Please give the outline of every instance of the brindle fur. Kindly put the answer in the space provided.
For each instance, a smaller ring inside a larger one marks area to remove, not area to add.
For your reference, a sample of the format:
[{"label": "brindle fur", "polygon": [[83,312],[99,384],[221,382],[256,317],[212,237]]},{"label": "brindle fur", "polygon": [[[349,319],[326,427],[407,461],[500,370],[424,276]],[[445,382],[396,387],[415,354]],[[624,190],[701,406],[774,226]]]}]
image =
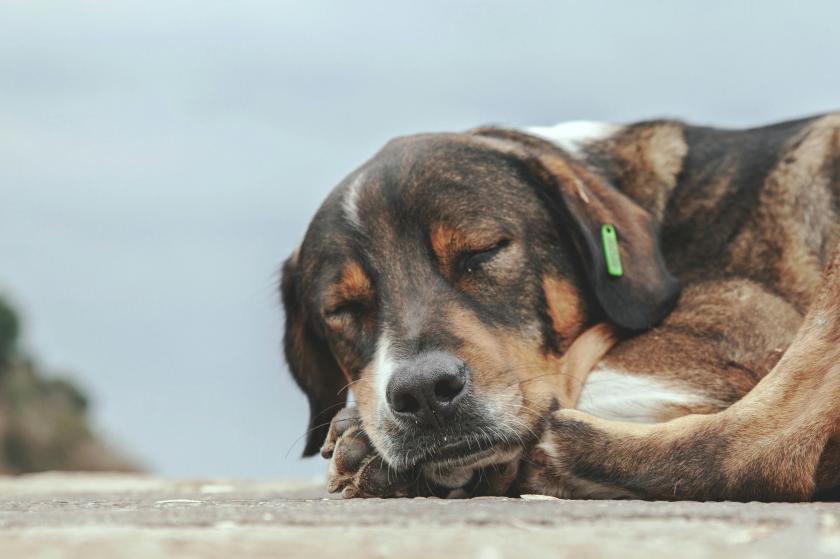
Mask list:
[{"label": "brindle fur", "polygon": [[[465,134],[415,136],[393,142],[334,191],[314,219],[299,252],[287,262],[284,272],[284,301],[287,311],[286,351],[295,376],[309,396],[313,411],[307,453],[312,454],[326,437],[326,425],[345,399],[335,394],[350,380],[375,451],[383,452],[384,436],[374,425],[370,379],[375,340],[385,326],[407,344],[404,352],[428,346],[450,349],[471,364],[479,388],[489,393],[516,383],[521,404],[515,415],[534,433],[546,429],[519,475],[519,489],[567,496],[729,499],[806,499],[837,485],[840,453],[835,450],[840,371],[837,367],[840,279],[823,274],[840,234],[840,115],[829,115],[747,130],[719,130],[670,121],[637,123],[572,155],[536,137],[509,130],[478,129]],[[698,404],[661,409],[655,426],[610,422],[568,409],[550,413],[552,402],[577,396],[562,383],[574,340],[603,321],[617,325],[624,338],[600,361],[609,367],[680,386],[705,397]],[[367,284],[367,311],[350,329],[331,327],[323,317],[324,293],[342,284],[353,266],[354,289]],[[473,248],[502,234],[516,239],[486,276],[461,276],[449,263],[459,257],[445,248],[465,242]],[[617,222],[628,278],[618,285],[599,275],[592,228],[604,222]],[[365,186],[356,202],[366,229],[351,228],[342,220],[341,201],[352,182],[362,176]],[[683,292],[675,308],[674,274]]]},{"label": "brindle fur", "polygon": [[665,499],[801,501],[836,491],[840,461],[837,433],[840,422],[840,250],[836,250],[834,261],[823,277],[824,283],[795,339],[772,372],[743,398],[719,414],[689,415],[664,423],[645,425],[605,421],[571,410],[555,412],[542,443],[533,451],[520,480],[529,489],[564,496],[614,496]]}]

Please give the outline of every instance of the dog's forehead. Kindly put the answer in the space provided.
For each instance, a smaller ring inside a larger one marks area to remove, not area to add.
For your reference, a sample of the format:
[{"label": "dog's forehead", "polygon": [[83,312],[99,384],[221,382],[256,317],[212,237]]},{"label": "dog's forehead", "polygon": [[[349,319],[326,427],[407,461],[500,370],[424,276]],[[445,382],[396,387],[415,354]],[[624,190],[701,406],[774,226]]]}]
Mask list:
[{"label": "dog's forehead", "polygon": [[398,192],[404,197],[409,196],[416,190],[421,194],[424,187],[434,188],[443,183],[460,183],[465,187],[473,185],[476,179],[501,178],[512,172],[510,153],[500,148],[498,143],[473,134],[439,133],[401,137],[390,141],[364,167],[371,179],[377,180],[380,188]]},{"label": "dog's forehead", "polygon": [[398,138],[391,141],[368,161],[349,175],[333,190],[315,216],[303,243],[302,252],[310,262],[313,274],[318,276],[327,268],[338,268],[349,259],[364,259],[366,255],[379,263],[425,251],[430,231],[440,224],[471,229],[482,228],[516,227],[517,215],[529,205],[522,195],[525,187],[515,158],[492,143],[468,134],[425,134]]},{"label": "dog's forehead", "polygon": [[447,219],[453,216],[467,218],[476,214],[488,215],[486,209],[492,206],[498,207],[499,197],[522,188],[521,173],[513,157],[480,138],[467,134],[426,134],[399,138],[391,141],[369,161],[345,180],[337,190],[342,217],[352,226],[375,229],[389,222],[391,226],[402,224],[428,225],[436,219]]}]

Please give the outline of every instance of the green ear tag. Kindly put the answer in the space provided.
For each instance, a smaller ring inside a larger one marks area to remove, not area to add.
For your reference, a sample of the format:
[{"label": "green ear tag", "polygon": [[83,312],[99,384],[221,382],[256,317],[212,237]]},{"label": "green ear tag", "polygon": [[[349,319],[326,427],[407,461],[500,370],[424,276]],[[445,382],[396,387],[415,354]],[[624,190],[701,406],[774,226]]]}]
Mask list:
[{"label": "green ear tag", "polygon": [[607,271],[610,276],[617,277],[623,276],[623,270],[619,250],[617,234],[613,225],[609,224],[602,224],[601,229],[601,235]]}]

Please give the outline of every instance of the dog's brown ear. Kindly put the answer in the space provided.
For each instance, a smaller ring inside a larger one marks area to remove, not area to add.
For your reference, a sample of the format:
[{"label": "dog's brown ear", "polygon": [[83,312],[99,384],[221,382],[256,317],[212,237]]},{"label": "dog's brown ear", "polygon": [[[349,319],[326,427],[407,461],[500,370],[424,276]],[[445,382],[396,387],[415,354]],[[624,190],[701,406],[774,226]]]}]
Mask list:
[{"label": "dog's brown ear", "polygon": [[327,343],[316,331],[306,314],[301,295],[300,276],[295,254],[284,262],[281,284],[282,298],[286,316],[284,342],[285,355],[290,369],[297,383],[307,396],[310,409],[310,417],[303,456],[312,456],[318,452],[326,438],[330,422],[335,415],[346,404],[346,391],[341,391],[346,383]]},{"label": "dog's brown ear", "polygon": [[[679,282],[666,268],[659,244],[658,227],[649,213],[584,164],[569,157],[557,147],[543,140],[517,132],[495,129],[480,129],[473,133],[517,145],[512,153],[525,163],[529,173],[537,178],[541,189],[565,225],[581,257],[587,275],[601,308],[612,323],[627,330],[642,331],[660,322],[675,306],[680,290]],[[616,277],[609,274],[601,234],[601,225],[612,225],[617,235],[623,275]]]}]

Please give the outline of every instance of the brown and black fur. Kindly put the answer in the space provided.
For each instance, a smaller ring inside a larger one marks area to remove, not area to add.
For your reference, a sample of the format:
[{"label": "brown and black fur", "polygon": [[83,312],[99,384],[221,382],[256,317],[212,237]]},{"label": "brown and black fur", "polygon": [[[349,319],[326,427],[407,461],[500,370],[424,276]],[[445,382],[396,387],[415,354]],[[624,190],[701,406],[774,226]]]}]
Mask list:
[{"label": "brown and black fur", "polygon": [[[484,431],[482,398],[504,393],[519,404],[509,414],[511,432],[481,438],[482,461],[459,465],[484,472],[486,492],[537,491],[564,496],[729,499],[806,499],[836,483],[832,467],[840,458],[824,450],[836,427],[833,356],[837,352],[840,278],[824,274],[840,236],[840,115],[829,115],[747,130],[722,130],[663,120],[630,125],[574,154],[524,132],[487,128],[460,134],[423,135],[395,140],[340,185],[319,210],[301,246],[284,266],[283,293],[287,317],[286,353],[296,378],[309,397],[312,411],[306,455],[316,452],[327,437],[324,453],[333,457],[331,487],[349,494],[407,494],[452,481],[446,470],[460,464],[448,454],[437,455],[441,435],[417,432],[378,421],[372,384],[377,339],[388,330],[406,355],[433,349],[454,354],[471,368],[474,405],[460,419],[458,428]],[[704,397],[696,404],[661,408],[655,425],[603,421],[573,409],[587,372],[597,363],[677,386]],[[600,223],[614,223],[619,233],[625,277],[607,278],[597,234]],[[364,178],[357,204],[363,225],[347,223],[342,198]],[[345,400],[347,384],[352,388],[359,410],[326,430]],[[784,456],[774,455],[780,445],[795,449]],[[376,474],[386,468],[388,485]]]}]

